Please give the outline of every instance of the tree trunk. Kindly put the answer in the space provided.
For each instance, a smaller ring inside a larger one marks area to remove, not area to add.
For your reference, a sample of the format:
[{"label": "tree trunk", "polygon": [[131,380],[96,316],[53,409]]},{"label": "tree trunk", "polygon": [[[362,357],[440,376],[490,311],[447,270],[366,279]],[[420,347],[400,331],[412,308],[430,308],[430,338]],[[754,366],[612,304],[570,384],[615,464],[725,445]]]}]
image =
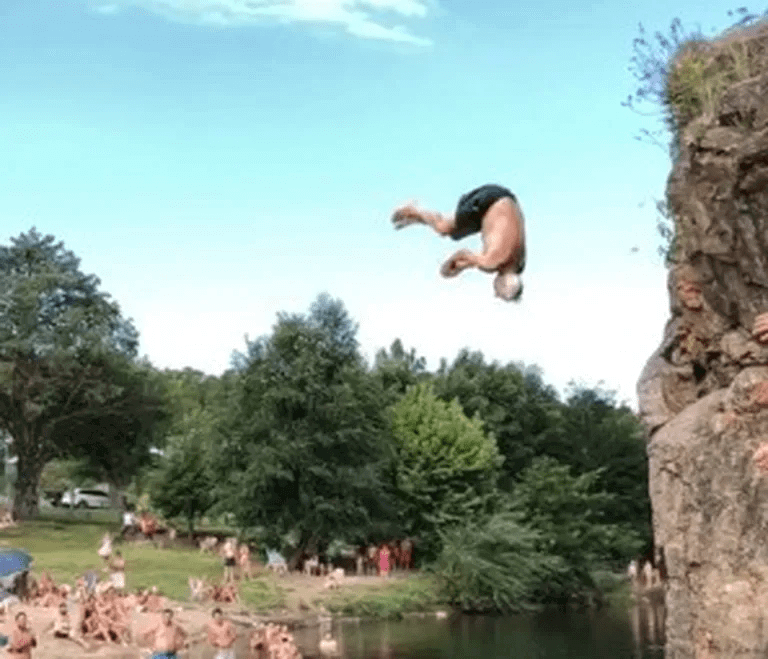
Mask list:
[{"label": "tree trunk", "polygon": [[37,465],[37,461],[22,452],[18,454],[17,473],[14,491],[13,513],[16,519],[28,519],[37,515],[38,511],[38,488],[42,468]]},{"label": "tree trunk", "polygon": [[290,572],[296,569],[304,553],[308,551],[315,552],[317,547],[317,539],[314,534],[304,531],[300,534],[299,542],[288,561],[288,568]]},{"label": "tree trunk", "polygon": [[117,483],[111,480],[109,482],[109,486],[110,504],[112,508],[121,512],[124,512],[124,502],[123,498],[120,494],[119,487]]}]

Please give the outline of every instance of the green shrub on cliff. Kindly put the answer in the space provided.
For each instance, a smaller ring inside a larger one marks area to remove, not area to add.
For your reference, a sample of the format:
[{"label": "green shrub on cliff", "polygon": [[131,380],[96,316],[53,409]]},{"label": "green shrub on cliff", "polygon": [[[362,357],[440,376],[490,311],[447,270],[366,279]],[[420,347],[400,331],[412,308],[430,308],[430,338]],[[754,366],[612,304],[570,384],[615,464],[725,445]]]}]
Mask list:
[{"label": "green shrub on cliff", "polygon": [[669,109],[669,115],[675,131],[680,131],[698,117],[713,117],[718,111],[723,95],[730,86],[755,75],[763,64],[759,50],[750,45],[749,34],[734,33],[716,42],[709,42],[694,39],[684,44],[674,58],[667,77],[665,93],[665,103]]},{"label": "green shrub on cliff", "polygon": [[640,35],[633,40],[633,52],[629,69],[639,83],[636,91],[622,104],[647,116],[646,108],[655,106],[663,122],[663,130],[641,130],[642,137],[660,145],[660,136],[667,131],[671,134],[671,145],[674,152],[680,132],[696,118],[715,114],[725,91],[733,84],[752,76],[765,67],[766,59],[765,49],[753,37],[757,35],[768,35],[765,15],[751,14],[745,7],[728,13],[739,18],[736,23],[712,38],[705,37],[699,30],[687,31],[678,17],[673,20],[667,34],[657,31],[652,36],[640,25]]}]

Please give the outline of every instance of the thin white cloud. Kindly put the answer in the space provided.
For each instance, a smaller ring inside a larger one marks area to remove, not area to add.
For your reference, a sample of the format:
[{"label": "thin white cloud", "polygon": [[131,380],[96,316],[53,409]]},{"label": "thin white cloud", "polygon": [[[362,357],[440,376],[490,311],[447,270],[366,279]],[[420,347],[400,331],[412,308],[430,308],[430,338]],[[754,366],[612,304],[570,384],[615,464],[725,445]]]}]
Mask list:
[{"label": "thin white cloud", "polygon": [[126,6],[136,6],[181,20],[230,26],[247,25],[267,20],[294,23],[332,24],[356,37],[425,46],[432,45],[430,40],[413,34],[403,22],[426,17],[433,0],[118,0],[109,4],[100,4],[95,9],[102,14],[114,13],[120,8]]}]

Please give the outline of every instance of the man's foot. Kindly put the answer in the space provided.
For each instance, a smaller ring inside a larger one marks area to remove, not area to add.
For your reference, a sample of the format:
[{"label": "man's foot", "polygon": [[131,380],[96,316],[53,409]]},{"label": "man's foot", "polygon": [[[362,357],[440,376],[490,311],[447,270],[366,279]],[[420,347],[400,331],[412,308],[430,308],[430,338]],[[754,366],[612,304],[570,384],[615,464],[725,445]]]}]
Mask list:
[{"label": "man's foot", "polygon": [[396,208],[392,215],[392,221],[396,229],[401,229],[412,224],[419,223],[424,223],[420,212],[413,201]]}]

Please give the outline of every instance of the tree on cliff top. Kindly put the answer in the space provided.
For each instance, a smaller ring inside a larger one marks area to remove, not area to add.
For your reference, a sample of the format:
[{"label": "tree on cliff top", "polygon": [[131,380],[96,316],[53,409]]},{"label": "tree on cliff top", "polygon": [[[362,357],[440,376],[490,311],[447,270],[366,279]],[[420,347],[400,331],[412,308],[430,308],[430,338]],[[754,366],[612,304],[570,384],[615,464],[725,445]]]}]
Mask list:
[{"label": "tree on cliff top", "polygon": [[20,517],[27,517],[37,511],[37,492],[40,473],[46,461],[57,454],[57,434],[64,424],[91,413],[96,408],[123,409],[126,403],[119,390],[105,375],[110,353],[132,360],[137,350],[137,333],[130,321],[123,319],[116,303],[98,289],[100,282],[95,276],[83,274],[79,269],[79,260],[51,235],[43,236],[34,229],[11,240],[11,246],[0,246],[0,427],[12,436],[11,450],[18,458],[18,473],[13,511]]},{"label": "tree on cliff top", "polygon": [[693,120],[703,114],[712,114],[726,88],[730,85],[755,74],[755,61],[749,48],[742,39],[726,37],[739,35],[739,31],[764,21],[768,11],[761,15],[749,12],[748,8],[742,7],[727,13],[737,21],[714,37],[705,37],[701,30],[686,30],[678,17],[673,20],[667,33],[657,31],[651,36],[641,24],[639,28],[640,34],[633,41],[633,50],[629,70],[636,79],[638,86],[634,94],[630,94],[621,105],[646,116],[658,116],[664,125],[656,130],[642,129],[638,138],[662,146],[667,141],[674,159],[677,152],[677,143],[681,130]]}]

